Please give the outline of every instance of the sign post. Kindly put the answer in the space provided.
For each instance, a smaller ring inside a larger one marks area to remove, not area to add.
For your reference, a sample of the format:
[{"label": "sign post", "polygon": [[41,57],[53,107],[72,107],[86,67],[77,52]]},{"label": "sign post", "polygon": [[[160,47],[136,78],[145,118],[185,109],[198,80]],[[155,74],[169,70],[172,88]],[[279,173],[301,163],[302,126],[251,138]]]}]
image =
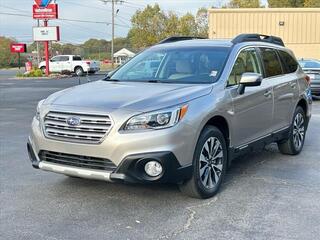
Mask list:
[{"label": "sign post", "polygon": [[[46,41],[44,43],[45,52],[46,66],[46,75],[48,76],[50,74],[49,65],[49,43],[50,42]],[[48,26],[48,22],[46,19],[44,22],[44,26],[46,27]]]},{"label": "sign post", "polygon": [[[34,37],[34,41],[43,41],[44,43],[45,56],[46,64],[46,75],[48,76],[50,72],[49,65],[49,41],[59,41],[59,33],[58,35],[59,28],[57,28],[57,35],[56,39],[50,39],[48,33],[50,33],[51,32],[45,28],[48,28],[48,20],[51,19],[57,19],[58,17],[58,6],[55,2],[55,0],[34,0],[33,9],[33,18],[36,19],[42,19],[44,22],[44,26],[42,30],[41,27],[38,27],[38,31],[40,28],[40,34],[36,31],[36,35],[34,30],[33,32]],[[42,38],[38,36],[38,35],[42,35]],[[46,35],[48,36],[46,39]]]}]

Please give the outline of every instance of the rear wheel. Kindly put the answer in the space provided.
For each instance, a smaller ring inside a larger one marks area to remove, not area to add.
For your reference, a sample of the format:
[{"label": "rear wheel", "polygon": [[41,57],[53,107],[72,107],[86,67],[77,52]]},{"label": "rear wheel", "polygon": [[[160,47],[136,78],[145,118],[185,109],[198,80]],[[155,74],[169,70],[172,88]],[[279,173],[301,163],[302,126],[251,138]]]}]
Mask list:
[{"label": "rear wheel", "polygon": [[84,72],[82,67],[76,67],[75,70],[76,75],[79,76],[83,76]]},{"label": "rear wheel", "polygon": [[185,182],[179,186],[181,191],[186,194],[192,197],[199,198],[208,198],[214,196],[218,191],[221,185],[223,178],[225,174],[227,164],[227,149],[225,140],[223,135],[220,130],[215,127],[211,126],[207,126],[202,132],[200,136],[195,150],[193,162],[193,175],[191,179]]},{"label": "rear wheel", "polygon": [[41,73],[46,73],[46,67],[42,66],[44,67],[42,67],[39,69],[43,72]]},{"label": "rear wheel", "polygon": [[292,155],[296,155],[300,153],[303,147],[305,138],[307,123],[305,113],[303,109],[299,106],[298,106],[295,111],[295,112],[290,129],[289,135],[288,139],[278,142],[278,146],[281,153],[286,154]]}]

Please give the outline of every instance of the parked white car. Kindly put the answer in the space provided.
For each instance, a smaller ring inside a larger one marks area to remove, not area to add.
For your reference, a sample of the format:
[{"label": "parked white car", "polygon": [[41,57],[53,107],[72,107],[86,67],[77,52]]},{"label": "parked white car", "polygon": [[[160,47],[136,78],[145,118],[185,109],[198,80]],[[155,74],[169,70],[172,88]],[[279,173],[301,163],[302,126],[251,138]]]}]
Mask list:
[{"label": "parked white car", "polygon": [[[60,73],[64,71],[67,71],[76,73],[76,75],[81,76],[88,73],[92,74],[100,70],[100,62],[98,61],[82,60],[81,56],[73,55],[59,55],[51,58],[49,62],[49,66],[50,72],[58,72]],[[39,64],[39,68],[44,72],[45,72],[46,66],[46,62],[44,61]]]}]

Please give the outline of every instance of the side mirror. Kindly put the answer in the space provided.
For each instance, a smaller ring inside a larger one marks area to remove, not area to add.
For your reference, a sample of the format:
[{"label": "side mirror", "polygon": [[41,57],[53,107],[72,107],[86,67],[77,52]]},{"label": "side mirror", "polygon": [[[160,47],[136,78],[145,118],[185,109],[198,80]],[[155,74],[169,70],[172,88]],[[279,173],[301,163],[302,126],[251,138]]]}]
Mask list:
[{"label": "side mirror", "polygon": [[246,87],[259,86],[260,86],[262,81],[262,77],[261,74],[256,73],[246,72],[247,73],[243,73],[241,77],[239,86],[238,91],[238,92],[241,96],[244,92]]},{"label": "side mirror", "polygon": [[105,79],[106,78],[108,79],[111,78],[115,71],[115,70],[109,72],[105,75]]}]

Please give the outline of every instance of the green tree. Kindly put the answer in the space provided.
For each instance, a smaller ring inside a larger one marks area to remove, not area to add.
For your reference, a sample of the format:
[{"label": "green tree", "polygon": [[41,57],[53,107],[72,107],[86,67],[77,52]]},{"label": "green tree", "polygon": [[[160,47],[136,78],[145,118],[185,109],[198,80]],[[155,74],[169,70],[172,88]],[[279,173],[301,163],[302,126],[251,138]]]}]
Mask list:
[{"label": "green tree", "polygon": [[11,53],[10,48],[10,44],[16,41],[13,40],[15,39],[12,39],[0,36],[0,68],[5,68],[10,67],[17,66],[18,60],[18,54],[14,53]]},{"label": "green tree", "polygon": [[320,0],[305,0],[304,3],[304,7],[313,7],[320,8]]},{"label": "green tree", "polygon": [[204,8],[200,8],[197,12],[196,17],[196,22],[198,30],[198,34],[200,37],[204,37],[207,38],[208,36],[209,27],[208,26],[208,9]]},{"label": "green tree", "polygon": [[180,24],[178,15],[175,13],[171,11],[172,12],[169,12],[166,18],[166,28],[164,34],[166,36],[172,36],[177,34],[177,29],[179,29],[179,24]]},{"label": "green tree", "polygon": [[231,0],[227,6],[227,7],[232,8],[259,8],[261,7],[260,0]]},{"label": "green tree", "polygon": [[184,14],[186,15],[180,17],[175,13],[171,11],[171,12],[166,13],[160,9],[159,5],[156,4],[153,6],[148,5],[144,10],[140,10],[135,13],[131,20],[132,22],[132,27],[129,32],[127,37],[130,41],[133,48],[140,49],[154,44],[158,42],[167,37],[175,35],[192,36],[197,36],[208,37],[208,28],[207,11],[205,8],[199,9],[197,15],[195,16],[190,13]]},{"label": "green tree", "polygon": [[279,8],[302,7],[304,6],[304,0],[268,0],[268,6],[271,8]]},{"label": "green tree", "polygon": [[187,14],[183,16],[179,19],[179,23],[177,31],[178,35],[187,36],[197,36],[198,34],[198,30],[195,18],[191,13],[187,13]]},{"label": "green tree", "polygon": [[132,28],[130,30],[128,35],[132,43],[133,47],[138,48],[144,48],[153,44],[159,41],[163,36],[166,30],[166,17],[158,4],[153,5],[155,6],[146,5],[148,6],[143,10],[138,10],[133,16],[131,20],[132,24]]}]

